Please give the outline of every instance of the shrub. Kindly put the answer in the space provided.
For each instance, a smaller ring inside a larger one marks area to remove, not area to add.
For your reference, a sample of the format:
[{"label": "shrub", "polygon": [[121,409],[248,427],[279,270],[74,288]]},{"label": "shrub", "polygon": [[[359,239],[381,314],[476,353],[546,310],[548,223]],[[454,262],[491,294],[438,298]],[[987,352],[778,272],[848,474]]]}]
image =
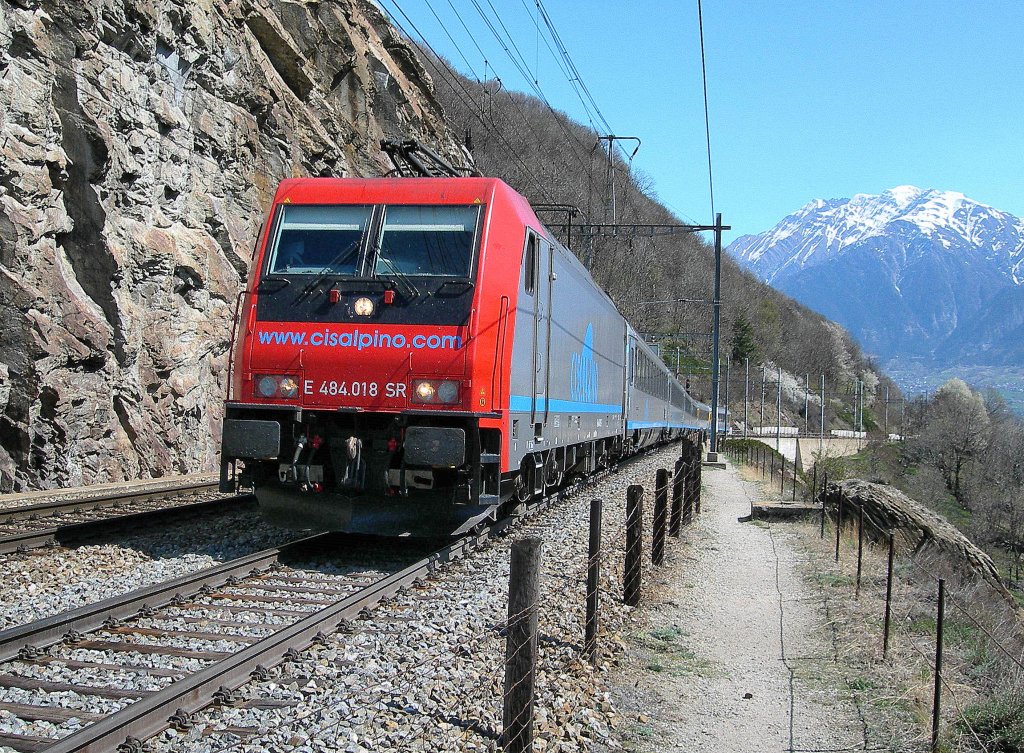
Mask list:
[{"label": "shrub", "polygon": [[990,753],[1024,753],[1024,694],[1019,689],[1005,693],[998,692],[986,701],[969,706],[964,711],[964,718],[957,723],[962,731],[972,739],[975,734]]}]

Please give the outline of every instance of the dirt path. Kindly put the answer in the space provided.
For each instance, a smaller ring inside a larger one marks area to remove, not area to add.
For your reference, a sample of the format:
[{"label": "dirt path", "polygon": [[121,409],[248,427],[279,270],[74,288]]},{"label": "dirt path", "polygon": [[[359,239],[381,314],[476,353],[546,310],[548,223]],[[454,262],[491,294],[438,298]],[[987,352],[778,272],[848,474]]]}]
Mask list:
[{"label": "dirt path", "polygon": [[725,470],[705,468],[703,514],[684,533],[684,543],[670,545],[671,557],[666,567],[648,571],[643,608],[621,665],[610,677],[619,707],[631,721],[625,733],[627,749],[646,751],[671,750],[758,753],[769,751],[860,751],[867,747],[865,727],[848,686],[836,664],[831,629],[826,622],[822,597],[804,578],[817,565],[804,556],[785,523],[739,522],[750,513],[750,502],[761,498],[759,485],[742,479],[732,466]]}]

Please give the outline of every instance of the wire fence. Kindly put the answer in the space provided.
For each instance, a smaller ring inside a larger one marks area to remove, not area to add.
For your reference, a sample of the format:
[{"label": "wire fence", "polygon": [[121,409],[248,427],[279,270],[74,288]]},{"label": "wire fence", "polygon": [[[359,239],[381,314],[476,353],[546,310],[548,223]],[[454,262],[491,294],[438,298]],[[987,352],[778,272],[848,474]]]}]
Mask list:
[{"label": "wire fence", "polygon": [[[875,705],[885,705],[915,720],[916,731],[903,736],[899,750],[1016,751],[1024,744],[1024,642],[1013,597],[1004,587],[920,537],[883,526],[865,512],[865,503],[815,475],[809,484],[806,474],[789,469],[790,477],[802,477],[805,500],[821,509],[820,539],[835,554],[836,572],[816,574],[821,583],[848,590],[846,625],[837,618],[830,621],[837,631],[837,661],[877,673],[887,681],[888,694],[876,687]],[[733,457],[749,464],[774,482],[769,452],[743,443],[731,447]],[[785,466],[777,462],[776,474],[786,474]]]},{"label": "wire fence", "polygon": [[812,503],[813,489],[818,486],[817,472],[813,472],[813,478],[799,470],[794,462],[789,460],[777,450],[756,439],[728,439],[722,442],[723,451],[729,454],[735,461],[742,462],[754,469],[779,495],[783,501]]}]

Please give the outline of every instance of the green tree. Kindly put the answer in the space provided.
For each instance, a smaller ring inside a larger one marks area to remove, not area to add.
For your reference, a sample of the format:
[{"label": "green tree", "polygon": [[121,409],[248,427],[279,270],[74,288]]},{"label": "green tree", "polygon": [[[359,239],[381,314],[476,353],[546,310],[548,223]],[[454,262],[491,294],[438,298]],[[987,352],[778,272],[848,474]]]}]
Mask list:
[{"label": "green tree", "polygon": [[734,363],[742,363],[746,358],[755,359],[756,343],[752,325],[743,314],[739,314],[733,326],[733,333],[731,341],[731,358]]}]

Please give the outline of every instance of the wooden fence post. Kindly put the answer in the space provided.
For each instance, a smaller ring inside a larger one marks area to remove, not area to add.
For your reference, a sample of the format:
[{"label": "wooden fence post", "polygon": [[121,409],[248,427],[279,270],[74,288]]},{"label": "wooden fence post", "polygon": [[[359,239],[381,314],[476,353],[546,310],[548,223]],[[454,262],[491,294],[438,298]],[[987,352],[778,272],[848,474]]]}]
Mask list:
[{"label": "wooden fence post", "polygon": [[835,556],[835,561],[839,563],[840,555],[840,541],[842,525],[843,505],[843,494],[840,492],[838,499],[837,508],[836,531]]},{"label": "wooden fence post", "polygon": [[682,459],[678,459],[675,464],[672,488],[672,499],[669,530],[670,534],[675,537],[679,537],[681,533],[682,515],[683,510],[684,480],[683,472],[684,464]]},{"label": "wooden fence post", "polygon": [[662,565],[664,560],[665,542],[667,523],[668,499],[668,481],[669,475],[667,469],[658,469],[656,477],[654,515],[652,534],[652,563],[658,566]]},{"label": "wooden fence post", "polygon": [[887,658],[889,648],[891,624],[892,587],[894,564],[894,555],[895,549],[894,536],[891,531],[888,535],[888,550],[887,573],[885,605],[883,628],[883,659]]},{"label": "wooden fence post", "polygon": [[627,490],[626,529],[626,544],[624,574],[624,603],[631,606],[638,606],[640,599],[642,576],[642,515],[643,487],[639,485],[630,485]]},{"label": "wooden fence post", "polygon": [[698,456],[694,463],[695,476],[694,489],[694,510],[696,515],[700,515],[702,502],[701,496],[702,476],[702,467],[701,456]]},{"label": "wooden fence post", "polygon": [[938,586],[938,598],[936,628],[936,638],[934,688],[931,745],[931,753],[939,753],[939,739],[941,715],[941,698],[942,682],[943,648],[945,589],[945,579],[939,579]]},{"label": "wooden fence post", "polygon": [[513,542],[511,552],[506,650],[502,741],[505,751],[512,753],[527,753],[533,746],[534,693],[538,638],[538,606],[540,587],[542,540],[537,537],[527,537]]},{"label": "wooden fence post", "polygon": [[586,601],[586,614],[584,652],[592,664],[596,664],[598,656],[597,641],[597,636],[599,624],[599,590],[600,574],[602,510],[603,502],[599,499],[591,500],[588,557],[588,567]]}]

